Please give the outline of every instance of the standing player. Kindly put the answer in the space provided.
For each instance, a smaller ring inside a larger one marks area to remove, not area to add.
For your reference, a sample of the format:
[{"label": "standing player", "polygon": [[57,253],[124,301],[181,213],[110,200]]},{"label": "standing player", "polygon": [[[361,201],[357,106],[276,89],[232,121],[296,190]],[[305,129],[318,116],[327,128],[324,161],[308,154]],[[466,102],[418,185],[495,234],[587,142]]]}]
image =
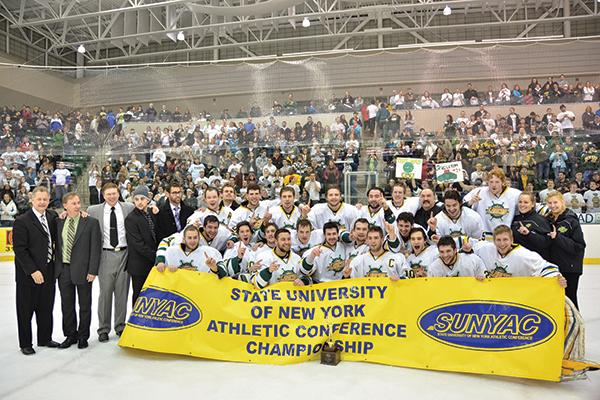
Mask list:
[{"label": "standing player", "polygon": [[379,227],[370,227],[367,234],[367,243],[369,247],[369,251],[356,257],[344,271],[344,277],[360,278],[361,277],[388,277],[394,281],[406,276],[407,268],[405,257],[401,254],[393,253],[384,249],[384,235],[383,230]]},{"label": "standing player", "polygon": [[401,253],[405,255],[409,254],[411,252],[410,233],[411,229],[415,226],[413,215],[408,212],[403,212],[398,215],[395,230],[392,231],[386,224],[386,231],[388,234],[386,240],[388,249],[395,253]]},{"label": "standing player", "polygon": [[339,230],[338,225],[334,222],[327,222],[323,227],[324,243],[315,247],[308,251],[302,262],[302,270],[306,275],[311,276],[314,282],[324,282],[342,279],[344,269],[347,264],[346,245],[339,241]]},{"label": "standing player", "polygon": [[308,218],[315,229],[322,229],[325,223],[330,221],[338,223],[341,230],[346,230],[351,228],[358,217],[358,210],[354,206],[343,202],[340,187],[332,186],[327,189],[326,196],[326,203],[324,204],[320,203],[313,206],[311,210],[308,214]]},{"label": "standing player", "polygon": [[482,227],[483,223],[481,216],[476,212],[466,207],[462,207],[462,201],[459,193],[454,190],[448,190],[444,195],[444,203],[443,210],[428,222],[430,231],[440,236],[450,236],[456,239],[460,237],[465,236],[476,239],[480,239],[482,235],[483,231]]},{"label": "standing player", "polygon": [[358,218],[355,222],[351,232],[342,232],[340,235],[340,240],[346,245],[346,261],[349,262],[355,257],[368,251],[368,245],[366,244],[366,240],[369,227],[369,223],[367,219],[363,218]]},{"label": "standing player", "polygon": [[415,197],[410,197],[406,198],[407,186],[402,182],[398,182],[393,185],[392,189],[391,198],[388,202],[388,206],[393,213],[396,218],[400,213],[405,212],[410,212],[414,216],[419,208],[419,198]]},{"label": "standing player", "polygon": [[253,184],[247,186],[246,199],[234,212],[229,223],[229,228],[234,229],[240,221],[249,221],[255,231],[261,228],[262,225],[267,223],[270,218],[263,218],[268,211],[268,207],[266,203],[261,202],[261,190],[259,185]]},{"label": "standing player", "polygon": [[439,254],[436,246],[428,245],[427,236],[424,230],[420,228],[412,228],[409,234],[412,251],[407,258],[408,269],[406,275],[409,278],[427,277],[428,268],[439,256]]},{"label": "standing player", "polygon": [[483,279],[485,272],[485,266],[483,262],[478,256],[474,254],[458,253],[455,241],[451,236],[444,236],[439,239],[437,245],[439,256],[435,261],[431,263],[427,272],[427,277],[475,277],[479,279]]},{"label": "standing player", "polygon": [[359,218],[363,218],[366,219],[369,225],[383,227],[385,222],[392,223],[395,221],[395,216],[385,199],[383,189],[376,187],[371,187],[367,193],[368,203],[367,207],[362,207],[358,213]]},{"label": "standing player", "polygon": [[323,242],[323,238],[322,231],[318,230],[313,230],[311,223],[308,219],[299,219],[297,225],[296,230],[292,232],[292,251],[302,257],[307,250]]},{"label": "standing player", "polygon": [[502,225],[511,225],[514,216],[517,209],[518,197],[521,192],[518,190],[507,186],[506,179],[504,172],[498,168],[494,168],[488,174],[488,186],[474,189],[465,196],[464,201],[468,203],[481,217],[483,221],[484,236],[489,237],[496,227]]},{"label": "standing player", "polygon": [[230,207],[222,205],[221,197],[217,188],[211,187],[204,190],[204,200],[207,204],[207,208],[201,208],[197,210],[188,218],[187,223],[188,225],[198,221],[203,221],[207,215],[212,215],[216,216],[221,224],[228,226],[233,214],[233,211]]},{"label": "standing player", "polygon": [[280,206],[276,207],[271,210],[271,219],[270,221],[276,224],[278,228],[284,228],[293,231],[296,229],[297,223],[301,218],[305,218],[310,210],[308,206],[304,205],[299,207],[294,205],[295,193],[294,188],[285,185],[280,192]]},{"label": "standing player", "polygon": [[265,253],[265,257],[262,261],[263,268],[251,278],[256,288],[261,289],[269,285],[284,281],[294,282],[294,285],[301,286],[306,284],[310,284],[310,279],[305,276],[301,271],[302,259],[291,251],[291,233],[286,229],[278,229],[275,233],[275,237],[277,243],[276,247],[269,252]]}]

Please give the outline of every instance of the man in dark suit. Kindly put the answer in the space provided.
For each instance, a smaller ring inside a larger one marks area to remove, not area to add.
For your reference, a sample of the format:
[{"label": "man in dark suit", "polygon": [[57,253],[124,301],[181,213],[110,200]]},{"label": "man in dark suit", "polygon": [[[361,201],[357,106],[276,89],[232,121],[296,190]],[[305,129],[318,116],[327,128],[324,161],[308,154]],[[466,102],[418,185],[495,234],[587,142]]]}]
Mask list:
[{"label": "man in dark suit", "polygon": [[37,346],[58,347],[58,343],[52,340],[53,320],[52,315],[55,295],[54,257],[56,238],[56,213],[47,209],[49,202],[49,193],[47,187],[39,186],[33,190],[32,208],[16,219],[13,228],[13,249],[15,254],[16,280],[16,298],[19,344],[22,353],[26,355],[33,355],[31,320],[35,312],[37,327]]},{"label": "man in dark suit", "polygon": [[156,218],[154,214],[148,210],[149,198],[149,191],[146,186],[140,185],[133,191],[133,199],[135,208],[125,219],[125,227],[129,253],[127,261],[127,270],[131,278],[132,286],[133,290],[132,303],[134,305],[140,293],[144,283],[151,270],[154,265],[158,243],[156,235]]},{"label": "man in dark suit", "polygon": [[182,186],[178,183],[172,183],[169,188],[168,193],[168,201],[161,207],[157,217],[158,234],[157,238],[159,242],[164,238],[176,232],[180,232],[185,228],[188,218],[192,215],[195,210],[193,208],[186,205],[181,201],[183,190]]},{"label": "man in dark suit", "polygon": [[[86,218],[80,218],[81,202],[79,196],[75,193],[69,193],[63,196],[62,202],[67,214],[66,219],[57,219],[56,266],[55,274],[61,294],[61,305],[63,317],[63,329],[66,339],[60,344],[58,348],[67,348],[76,343],[80,349],[87,348],[90,334],[92,303],[92,283],[98,274],[101,252],[101,232],[98,220],[90,216]],[[78,326],[75,305],[76,292],[78,297],[79,309],[79,324]]]},{"label": "man in dark suit", "polygon": [[100,204],[104,202],[104,199],[102,191],[102,179],[103,178],[99,177],[96,180],[96,185],[94,186],[90,186],[89,188],[89,192],[90,196],[89,197],[90,205],[95,205]]}]

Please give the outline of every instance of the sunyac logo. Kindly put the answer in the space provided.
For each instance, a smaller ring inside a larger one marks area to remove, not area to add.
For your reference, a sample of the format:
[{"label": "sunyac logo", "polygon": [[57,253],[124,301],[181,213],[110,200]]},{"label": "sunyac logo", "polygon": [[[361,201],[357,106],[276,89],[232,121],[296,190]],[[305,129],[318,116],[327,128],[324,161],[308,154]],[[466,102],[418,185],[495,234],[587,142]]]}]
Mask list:
[{"label": "sunyac logo", "polygon": [[555,335],[557,328],[556,322],[547,314],[539,310],[519,304],[490,301],[466,301],[446,304],[428,310],[421,314],[418,320],[419,329],[430,338],[446,345],[474,350],[497,351],[508,351],[537,346],[547,341]]},{"label": "sunyac logo", "polygon": [[141,293],[135,304],[127,324],[138,328],[163,331],[170,330],[177,330],[191,327],[199,323],[202,317],[201,311],[191,300],[179,293],[155,287],[147,287]]}]

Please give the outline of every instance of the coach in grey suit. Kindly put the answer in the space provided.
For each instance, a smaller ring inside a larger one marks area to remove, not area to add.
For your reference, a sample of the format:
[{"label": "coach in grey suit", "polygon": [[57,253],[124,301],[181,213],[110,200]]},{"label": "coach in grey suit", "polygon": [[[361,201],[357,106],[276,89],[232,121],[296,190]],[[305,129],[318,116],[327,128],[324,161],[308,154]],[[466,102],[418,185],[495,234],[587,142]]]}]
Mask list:
[{"label": "coach in grey suit", "polygon": [[[92,283],[98,273],[101,251],[99,244],[100,234],[99,222],[93,218],[80,218],[80,210],[81,204],[79,196],[75,193],[69,193],[63,196],[62,201],[67,214],[65,219],[56,219],[56,225],[57,238],[56,245],[56,261],[55,272],[61,296],[61,305],[63,317],[63,331],[67,339],[58,346],[62,349],[67,348],[76,343],[80,349],[87,348],[90,331],[92,304]],[[79,304],[79,326],[77,323],[76,306],[76,296]]]},{"label": "coach in grey suit", "polygon": [[106,183],[102,189],[102,193],[105,201],[101,204],[90,206],[87,210],[90,216],[99,220],[102,235],[99,240],[102,251],[98,278],[100,290],[98,305],[99,328],[97,332],[100,342],[106,342],[110,339],[108,335],[111,330],[111,320],[113,297],[114,295],[114,330],[119,337],[125,326],[129,283],[129,279],[126,269],[128,252],[127,247],[125,224],[125,219],[135,207],[130,203],[119,202],[119,189],[114,183]]}]

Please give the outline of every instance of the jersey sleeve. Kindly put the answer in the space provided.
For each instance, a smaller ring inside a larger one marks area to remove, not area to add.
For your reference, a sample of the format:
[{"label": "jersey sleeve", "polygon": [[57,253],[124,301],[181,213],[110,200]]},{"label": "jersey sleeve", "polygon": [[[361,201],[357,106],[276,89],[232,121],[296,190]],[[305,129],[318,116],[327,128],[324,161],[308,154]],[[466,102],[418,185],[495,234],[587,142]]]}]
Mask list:
[{"label": "jersey sleeve", "polygon": [[560,276],[559,268],[555,265],[549,262],[544,259],[538,254],[532,251],[523,248],[523,253],[524,263],[529,267],[531,272],[531,276],[551,277]]}]

